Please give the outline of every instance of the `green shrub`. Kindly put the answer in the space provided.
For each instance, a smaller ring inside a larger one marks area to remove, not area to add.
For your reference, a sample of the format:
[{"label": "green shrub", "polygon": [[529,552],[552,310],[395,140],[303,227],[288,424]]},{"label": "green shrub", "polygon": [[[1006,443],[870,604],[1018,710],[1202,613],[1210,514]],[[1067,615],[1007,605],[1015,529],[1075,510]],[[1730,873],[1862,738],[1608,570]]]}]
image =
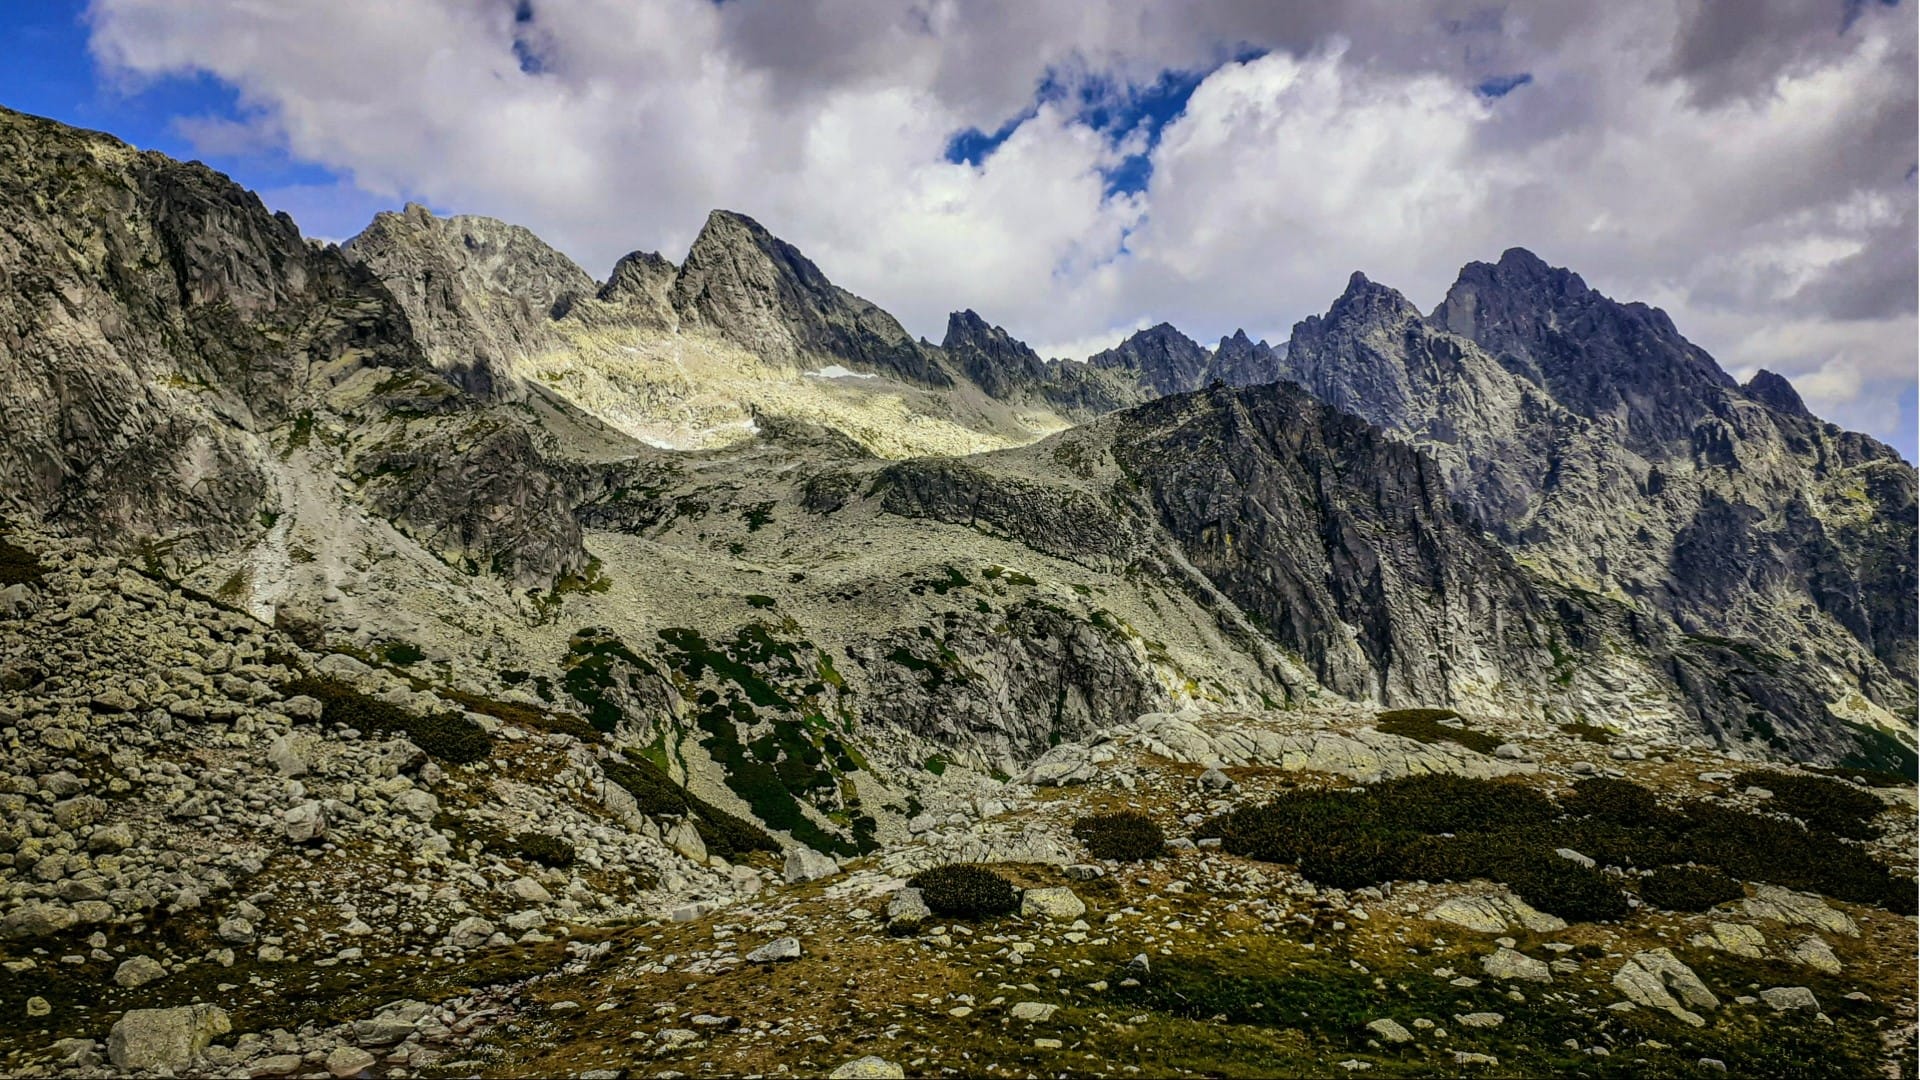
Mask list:
[{"label": "green shrub", "polygon": [[1501,740],[1484,733],[1441,722],[1459,717],[1455,711],[1442,709],[1405,709],[1385,711],[1377,715],[1375,726],[1379,731],[1412,739],[1429,744],[1449,742],[1483,754],[1490,754],[1501,744]]},{"label": "green shrub", "polygon": [[1521,781],[1476,779],[1452,775],[1428,774],[1391,780],[1371,786],[1367,793],[1379,808],[1380,819],[1396,827],[1429,833],[1483,831],[1541,823],[1557,817],[1558,809],[1547,795]]},{"label": "green shrub", "polygon": [[1786,813],[1805,821],[1809,827],[1856,839],[1867,839],[1879,833],[1874,821],[1886,808],[1877,795],[1840,780],[1761,770],[1750,770],[1738,774],[1734,782],[1741,787],[1757,786],[1773,792],[1773,799],[1767,803],[1765,809]]},{"label": "green shrub", "polygon": [[1510,887],[1513,892],[1532,906],[1570,921],[1606,921],[1620,918],[1630,911],[1627,899],[1615,879],[1600,871],[1563,858],[1549,850],[1533,849],[1521,860],[1503,865],[1496,876]]},{"label": "green shrub", "polygon": [[909,879],[909,886],[921,890],[923,900],[935,915],[952,918],[974,918],[1010,914],[1018,910],[1018,894],[1011,882],[1001,875],[983,866],[967,864],[949,864],[923,871]]},{"label": "green shrub", "polygon": [[1677,816],[1662,805],[1653,791],[1630,781],[1608,778],[1592,778],[1577,782],[1571,794],[1562,801],[1566,813],[1609,823],[1637,828],[1658,828],[1670,830],[1681,824]]},{"label": "green shrub", "polygon": [[513,846],[523,857],[547,867],[564,868],[572,865],[577,855],[573,846],[563,839],[543,833],[521,832],[514,837]]},{"label": "green shrub", "polygon": [[424,659],[425,653],[419,646],[402,640],[384,642],[376,650],[378,656],[390,664],[397,666],[409,666]]},{"label": "green shrub", "polygon": [[484,728],[456,714],[446,713],[421,716],[361,692],[344,683],[326,678],[301,678],[286,684],[281,691],[287,696],[309,695],[322,703],[322,722],[343,725],[372,734],[404,736],[433,758],[454,764],[468,764],[488,758],[493,741]]},{"label": "green shrub", "polygon": [[1708,867],[1682,866],[1665,866],[1655,870],[1640,882],[1640,894],[1643,901],[1657,909],[1686,912],[1703,912],[1718,904],[1742,898],[1745,892],[1741,884],[1718,870]]},{"label": "green shrub", "polygon": [[601,763],[605,776],[633,796],[641,812],[651,816],[691,815],[697,832],[709,852],[735,862],[755,851],[780,852],[781,846],[761,828],[724,811],[689,793],[650,761],[630,752],[625,760],[609,760]]},{"label": "green shrub", "polygon": [[440,713],[417,717],[411,716],[401,731],[431,757],[455,764],[469,764],[485,760],[489,757],[492,746],[491,736],[476,723],[454,713]]},{"label": "green shrub", "polygon": [[1087,848],[1093,858],[1105,860],[1136,861],[1158,858],[1165,853],[1165,837],[1163,831],[1151,818],[1137,812],[1121,812],[1080,818],[1076,821],[1071,831]]},{"label": "green shrub", "polygon": [[1584,722],[1571,722],[1559,725],[1559,730],[1563,733],[1593,744],[1606,745],[1613,741],[1613,735],[1608,729]]}]

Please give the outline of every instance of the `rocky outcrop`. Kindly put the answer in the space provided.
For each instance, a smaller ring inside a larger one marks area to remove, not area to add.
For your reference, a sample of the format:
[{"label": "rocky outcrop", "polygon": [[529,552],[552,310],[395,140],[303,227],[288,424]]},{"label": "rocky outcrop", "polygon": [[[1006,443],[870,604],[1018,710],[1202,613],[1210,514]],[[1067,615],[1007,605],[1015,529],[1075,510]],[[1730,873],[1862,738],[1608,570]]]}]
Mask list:
[{"label": "rocky outcrop", "polygon": [[0,475],[0,506],[129,543],[161,538],[190,550],[218,550],[249,536],[272,501],[271,469],[260,460],[266,431],[294,417],[308,397],[366,366],[424,366],[404,317],[382,285],[332,252],[310,247],[291,221],[206,167],[136,150],[105,136],[0,109],[0,311],[5,343],[0,355]]},{"label": "rocky outcrop", "polygon": [[793,247],[745,215],[717,210],[710,215],[674,280],[669,299],[685,324],[706,327],[773,363],[798,367],[809,363],[841,362],[856,371],[885,374],[921,385],[942,388],[953,385],[953,376],[928,349],[921,347],[890,315],[869,302],[832,284],[819,268]]},{"label": "rocky outcrop", "polygon": [[1163,322],[1132,335],[1115,347],[1089,357],[1087,363],[1095,367],[1132,373],[1154,396],[1165,396],[1200,389],[1206,385],[1210,361],[1209,354],[1195,342],[1168,323]]},{"label": "rocky outcrop", "polygon": [[379,213],[367,228],[343,245],[341,252],[377,274],[406,313],[415,337],[433,364],[475,395],[517,397],[524,393],[512,383],[516,365],[556,345],[551,323],[580,299],[594,296],[598,286],[587,273],[525,228],[478,216],[437,217],[421,206],[410,203],[401,213]]}]

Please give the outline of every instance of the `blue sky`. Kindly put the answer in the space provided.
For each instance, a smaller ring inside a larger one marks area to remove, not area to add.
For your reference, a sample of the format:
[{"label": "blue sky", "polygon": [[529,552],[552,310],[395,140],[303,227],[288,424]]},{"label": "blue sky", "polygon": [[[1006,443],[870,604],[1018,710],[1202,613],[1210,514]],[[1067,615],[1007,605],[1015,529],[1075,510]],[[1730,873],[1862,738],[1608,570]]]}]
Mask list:
[{"label": "blue sky", "polygon": [[260,194],[270,207],[291,213],[307,235],[339,240],[355,234],[380,210],[393,208],[394,200],[367,194],[331,168],[294,159],[281,148],[267,143],[246,154],[203,153],[177,125],[186,118],[241,119],[246,113],[234,88],[205,73],[134,79],[103,78],[89,52],[85,4],[68,0],[5,0],[0,3],[0,35],[9,63],[0,66],[0,105],[111,134],[141,148],[157,150],[175,158],[202,160]]}]

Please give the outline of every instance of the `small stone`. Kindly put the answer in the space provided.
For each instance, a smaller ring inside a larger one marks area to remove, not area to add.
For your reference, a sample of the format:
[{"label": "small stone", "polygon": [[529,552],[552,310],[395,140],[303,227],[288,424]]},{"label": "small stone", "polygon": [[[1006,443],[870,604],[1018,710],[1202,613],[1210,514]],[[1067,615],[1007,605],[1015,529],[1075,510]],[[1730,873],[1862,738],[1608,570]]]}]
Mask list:
[{"label": "small stone", "polygon": [[1017,1003],[1009,1010],[1009,1014],[1013,1019],[1034,1022],[1046,1022],[1058,1011],[1059,1006],[1048,1003],[1026,1001]]},{"label": "small stone", "polygon": [[52,1011],[52,1006],[44,997],[32,996],[27,999],[25,1006],[26,1015],[31,1018],[38,1018],[50,1015]]},{"label": "small stone", "polygon": [[1571,848],[1562,847],[1556,849],[1556,854],[1561,858],[1577,864],[1586,868],[1591,869],[1596,866],[1596,861],[1591,857]]},{"label": "small stone", "polygon": [[475,916],[470,916],[456,923],[449,933],[447,940],[450,945],[459,948],[474,948],[485,944],[496,931],[495,926],[486,919]]},{"label": "small stone", "polygon": [[786,882],[791,885],[814,881],[840,873],[839,865],[832,857],[802,846],[797,846],[788,850],[783,869]]},{"label": "small stone", "polygon": [[552,902],[553,897],[549,891],[538,882],[529,877],[522,876],[510,883],[507,888],[509,895],[522,902],[543,904]]},{"label": "small stone", "polygon": [[888,931],[898,934],[913,934],[932,917],[932,913],[926,904],[921,890],[909,887],[896,891],[889,900],[886,911]]},{"label": "small stone", "polygon": [[149,956],[141,955],[129,959],[119,965],[113,977],[116,984],[123,987],[133,988],[148,984],[165,977],[168,973],[164,966]]},{"label": "small stone", "polygon": [[1466,1014],[1455,1014],[1454,1021],[1464,1027],[1480,1029],[1497,1027],[1504,1022],[1504,1015],[1491,1012],[1475,1012]]},{"label": "small stone", "polygon": [[668,830],[664,838],[667,846],[688,859],[697,863],[705,863],[708,853],[704,842],[691,818],[683,818]]},{"label": "small stone", "polygon": [[295,843],[305,843],[325,838],[327,827],[324,809],[319,802],[310,800],[287,809],[282,816],[282,828],[287,839]]},{"label": "small stone", "polygon": [[1210,767],[1197,779],[1196,784],[1201,790],[1219,792],[1223,792],[1231,790],[1238,785],[1218,767]]}]

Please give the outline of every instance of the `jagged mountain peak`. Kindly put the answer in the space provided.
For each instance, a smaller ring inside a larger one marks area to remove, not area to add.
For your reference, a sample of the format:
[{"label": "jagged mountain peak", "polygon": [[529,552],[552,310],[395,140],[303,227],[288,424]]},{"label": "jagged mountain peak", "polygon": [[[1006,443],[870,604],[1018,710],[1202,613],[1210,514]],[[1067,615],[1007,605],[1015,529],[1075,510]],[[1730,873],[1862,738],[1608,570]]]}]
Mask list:
[{"label": "jagged mountain peak", "polygon": [[1030,347],[1010,335],[1004,328],[992,325],[971,309],[950,313],[942,348],[966,376],[995,398],[1008,399],[1045,381],[1047,376],[1046,365]]},{"label": "jagged mountain peak", "polygon": [[1422,317],[1417,308],[1399,291],[1373,281],[1362,272],[1355,270],[1350,276],[1345,290],[1328,311],[1327,320],[1386,320],[1401,321]]},{"label": "jagged mountain peak", "polygon": [[1776,373],[1761,368],[1743,387],[1747,396],[1785,414],[1804,417],[1812,416],[1801,397],[1788,379]]},{"label": "jagged mountain peak", "polygon": [[1204,385],[1210,358],[1206,350],[1171,324],[1165,321],[1131,334],[1118,345],[1089,357],[1087,363],[1096,368],[1133,372],[1141,385],[1160,396],[1186,392]]}]

